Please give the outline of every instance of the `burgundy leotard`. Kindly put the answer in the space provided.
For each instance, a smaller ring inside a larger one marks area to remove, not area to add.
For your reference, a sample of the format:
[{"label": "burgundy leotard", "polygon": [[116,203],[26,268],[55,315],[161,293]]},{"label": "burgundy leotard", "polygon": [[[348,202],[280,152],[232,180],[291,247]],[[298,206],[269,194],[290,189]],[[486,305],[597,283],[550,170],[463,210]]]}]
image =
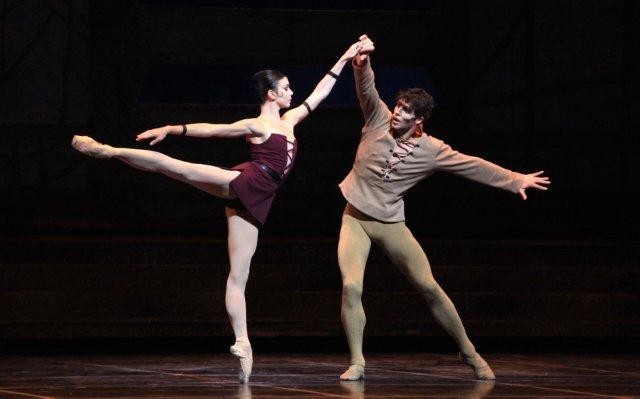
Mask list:
[{"label": "burgundy leotard", "polygon": [[[238,170],[242,173],[230,182],[230,186],[242,206],[263,225],[265,222],[281,181],[287,177],[293,166],[297,151],[297,141],[289,141],[286,136],[282,134],[272,133],[268,139],[260,144],[254,144],[249,141],[251,156],[251,161],[234,166],[232,170]],[[228,206],[238,208],[238,201],[233,201]],[[280,176],[279,180],[270,175],[274,173]],[[271,170],[271,174],[264,170],[264,165]]]}]

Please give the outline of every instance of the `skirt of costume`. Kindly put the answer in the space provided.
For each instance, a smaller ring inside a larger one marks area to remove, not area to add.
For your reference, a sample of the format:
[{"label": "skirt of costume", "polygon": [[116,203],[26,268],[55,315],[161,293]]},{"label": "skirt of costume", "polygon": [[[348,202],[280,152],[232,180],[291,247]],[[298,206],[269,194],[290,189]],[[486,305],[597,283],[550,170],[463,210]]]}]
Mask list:
[{"label": "skirt of costume", "polygon": [[278,189],[278,183],[254,162],[246,162],[231,168],[242,173],[230,182],[230,186],[237,196],[235,200],[230,201],[227,205],[232,208],[237,209],[245,209],[262,225],[264,225]]},{"label": "skirt of costume", "polygon": [[229,202],[228,206],[235,209],[245,209],[263,226],[279,187],[292,168],[297,151],[297,142],[288,141],[286,135],[272,133],[268,139],[259,144],[250,143],[251,161],[236,165],[231,169],[240,171],[240,175],[230,182],[230,187],[238,198]]}]

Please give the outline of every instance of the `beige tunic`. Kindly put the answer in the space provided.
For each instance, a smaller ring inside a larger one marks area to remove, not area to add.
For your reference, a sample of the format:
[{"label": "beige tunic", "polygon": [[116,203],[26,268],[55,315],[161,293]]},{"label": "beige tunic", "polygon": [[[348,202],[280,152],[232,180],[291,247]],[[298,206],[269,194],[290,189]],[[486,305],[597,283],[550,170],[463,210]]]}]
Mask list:
[{"label": "beige tunic", "polygon": [[339,186],[345,199],[363,213],[384,222],[394,222],[405,221],[403,196],[409,188],[438,171],[447,171],[478,182],[517,193],[522,184],[523,175],[506,169],[477,157],[468,156],[454,150],[443,141],[426,134],[418,138],[416,146],[389,173],[385,173],[388,161],[397,162],[393,155],[398,151],[397,144],[389,129],[392,113],[380,98],[374,83],[374,74],[368,61],[361,68],[354,66],[357,93],[365,120],[361,138],[352,169]]}]

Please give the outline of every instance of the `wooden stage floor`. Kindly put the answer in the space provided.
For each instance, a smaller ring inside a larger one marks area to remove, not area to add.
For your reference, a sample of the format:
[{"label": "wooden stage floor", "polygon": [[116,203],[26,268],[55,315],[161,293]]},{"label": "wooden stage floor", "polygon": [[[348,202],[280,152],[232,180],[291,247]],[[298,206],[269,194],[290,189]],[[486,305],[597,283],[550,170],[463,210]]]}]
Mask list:
[{"label": "wooden stage floor", "polygon": [[470,370],[452,354],[376,354],[368,356],[367,381],[346,383],[337,380],[345,365],[345,355],[271,354],[257,355],[254,366],[254,374],[249,385],[237,384],[237,363],[230,355],[216,354],[131,355],[33,356],[0,356],[0,398],[187,398],[191,399],[234,398],[246,399],[271,398],[518,398],[544,397],[553,398],[640,397],[640,359],[638,355],[488,354],[487,358],[499,379],[495,383],[473,381]]}]

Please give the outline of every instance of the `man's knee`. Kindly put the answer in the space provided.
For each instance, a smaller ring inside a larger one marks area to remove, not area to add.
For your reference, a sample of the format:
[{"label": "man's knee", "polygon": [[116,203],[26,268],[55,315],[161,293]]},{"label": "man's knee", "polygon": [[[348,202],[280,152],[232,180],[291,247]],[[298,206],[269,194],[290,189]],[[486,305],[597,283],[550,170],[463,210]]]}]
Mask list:
[{"label": "man's knee", "polygon": [[416,286],[423,296],[430,300],[438,300],[444,293],[438,283],[432,278],[423,278],[416,282]]},{"label": "man's knee", "polygon": [[436,281],[432,278],[431,279],[427,279],[422,282],[421,285],[421,289],[426,292],[432,294],[436,294],[440,289],[440,287]]},{"label": "man's knee", "polygon": [[343,296],[344,302],[348,305],[353,305],[359,301],[362,295],[363,291],[363,283],[359,282],[348,281],[343,283]]}]

